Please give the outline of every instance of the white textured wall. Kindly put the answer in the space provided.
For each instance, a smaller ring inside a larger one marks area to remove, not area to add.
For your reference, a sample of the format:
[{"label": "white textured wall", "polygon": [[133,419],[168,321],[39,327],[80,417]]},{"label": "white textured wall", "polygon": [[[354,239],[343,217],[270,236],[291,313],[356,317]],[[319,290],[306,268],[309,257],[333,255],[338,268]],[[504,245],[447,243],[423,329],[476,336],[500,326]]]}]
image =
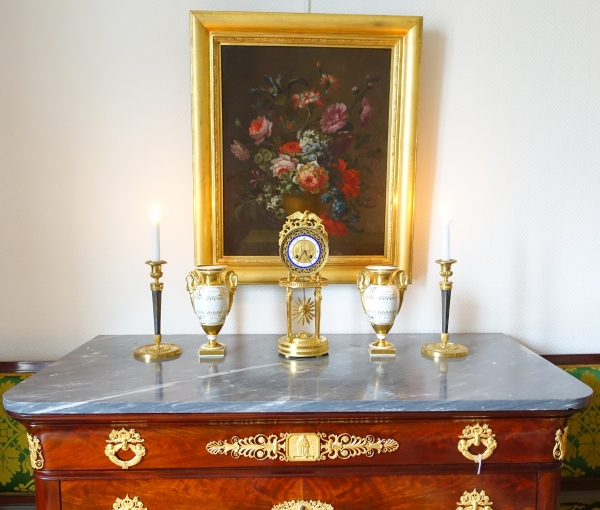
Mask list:
[{"label": "white textured wall", "polygon": [[[55,359],[99,333],[152,333],[149,268],[142,263],[149,258],[149,209],[154,202],[162,206],[162,254],[165,259],[163,333],[199,333],[184,287],[184,278],[193,265],[188,10],[193,9],[424,15],[424,27],[413,280],[394,332],[429,332],[439,330],[440,312],[437,266],[441,243],[435,205],[445,199],[453,204],[452,255],[456,259],[450,331],[504,332],[541,353],[600,352],[599,262],[600,192],[600,3],[595,0],[502,0],[430,0],[366,2],[359,0],[214,1],[168,0],[0,0],[0,360]],[[224,332],[284,332],[283,290],[266,286],[241,288]],[[332,286],[324,291],[324,332],[370,331],[353,286]]]}]

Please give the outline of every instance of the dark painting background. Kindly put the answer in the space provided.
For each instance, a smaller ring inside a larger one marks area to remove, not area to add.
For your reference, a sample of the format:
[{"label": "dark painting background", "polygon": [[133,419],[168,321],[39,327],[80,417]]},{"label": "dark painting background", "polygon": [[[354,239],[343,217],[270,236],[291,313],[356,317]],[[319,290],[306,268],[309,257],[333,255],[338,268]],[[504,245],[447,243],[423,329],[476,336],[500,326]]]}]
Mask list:
[{"label": "dark painting background", "polygon": [[[367,127],[362,127],[359,122],[353,122],[355,135],[368,132],[373,138],[369,144],[371,148],[381,147],[380,157],[368,161],[372,174],[369,180],[372,208],[361,208],[358,226],[362,233],[351,233],[345,237],[329,236],[330,255],[384,255],[385,208],[391,56],[390,49],[235,46],[221,46],[222,68],[223,199],[224,256],[257,256],[278,255],[278,233],[286,219],[277,219],[271,214],[253,219],[243,215],[235,219],[236,194],[242,190],[251,188],[251,170],[257,168],[252,159],[241,161],[235,158],[229,148],[235,138],[254,152],[256,148],[255,141],[248,134],[249,124],[261,114],[273,122],[272,136],[283,131],[278,112],[264,108],[260,110],[253,109],[258,97],[250,92],[252,87],[268,87],[263,76],[283,74],[287,79],[302,78],[307,80],[311,89],[321,90],[319,84],[321,75],[316,63],[321,62],[322,71],[339,79],[340,89],[330,96],[334,102],[344,102],[349,108],[356,96],[352,91],[353,86],[364,87],[367,75],[379,78],[367,95],[373,104],[374,116]],[[356,120],[360,105],[356,105],[351,117]],[[301,86],[293,89],[297,94],[306,88]],[[326,211],[328,205],[319,205]]]}]

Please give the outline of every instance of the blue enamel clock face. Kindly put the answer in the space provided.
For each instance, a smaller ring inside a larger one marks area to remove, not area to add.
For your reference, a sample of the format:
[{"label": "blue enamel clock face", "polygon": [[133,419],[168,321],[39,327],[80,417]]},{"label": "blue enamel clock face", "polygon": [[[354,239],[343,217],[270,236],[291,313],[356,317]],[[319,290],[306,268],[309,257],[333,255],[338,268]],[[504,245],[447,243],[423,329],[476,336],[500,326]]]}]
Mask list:
[{"label": "blue enamel clock face", "polygon": [[283,235],[280,240],[280,257],[282,262],[291,274],[298,276],[315,274],[322,270],[328,259],[329,252],[326,233],[322,232],[317,228],[309,226],[299,226],[293,228]]},{"label": "blue enamel clock face", "polygon": [[313,236],[305,234],[300,234],[291,240],[287,247],[287,257],[292,265],[300,269],[309,269],[315,265],[319,260],[321,256],[321,247],[318,241]]}]

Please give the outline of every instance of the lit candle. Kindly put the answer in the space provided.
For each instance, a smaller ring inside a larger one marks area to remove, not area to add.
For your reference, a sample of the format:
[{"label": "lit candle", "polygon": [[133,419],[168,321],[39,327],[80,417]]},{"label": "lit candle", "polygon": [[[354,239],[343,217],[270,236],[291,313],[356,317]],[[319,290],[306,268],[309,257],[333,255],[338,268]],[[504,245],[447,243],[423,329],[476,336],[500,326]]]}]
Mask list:
[{"label": "lit candle", "polygon": [[449,204],[445,203],[441,206],[442,214],[442,260],[446,261],[450,260],[450,208]]},{"label": "lit candle", "polygon": [[160,261],[160,238],[159,215],[159,208],[155,204],[152,208],[152,213],[151,217],[152,225],[152,256],[151,261]]}]

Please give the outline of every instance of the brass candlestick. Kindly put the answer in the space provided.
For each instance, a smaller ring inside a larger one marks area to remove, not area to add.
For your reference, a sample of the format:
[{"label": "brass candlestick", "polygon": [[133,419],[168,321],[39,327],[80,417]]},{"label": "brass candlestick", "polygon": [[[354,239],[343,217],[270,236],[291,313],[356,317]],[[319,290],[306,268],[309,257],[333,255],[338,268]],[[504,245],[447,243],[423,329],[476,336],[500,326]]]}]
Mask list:
[{"label": "brass candlestick", "polygon": [[183,349],[178,345],[168,343],[162,344],[161,323],[161,302],[162,292],[164,285],[159,280],[163,275],[161,266],[167,262],[162,260],[160,261],[148,261],[145,263],[151,266],[151,271],[150,276],[155,280],[150,285],[152,293],[154,324],[154,344],[145,345],[137,348],[134,352],[134,357],[148,362],[154,360],[166,358],[171,358],[180,355]]},{"label": "brass candlestick", "polygon": [[441,342],[430,343],[423,345],[421,351],[424,355],[438,358],[454,358],[463,357],[468,355],[468,348],[462,345],[448,342],[449,338],[448,328],[450,305],[451,291],[453,283],[448,279],[453,273],[450,266],[457,261],[453,259],[445,261],[436,259],[436,263],[440,264],[441,269],[440,274],[444,279],[439,283],[441,291],[442,299],[442,323]]}]

